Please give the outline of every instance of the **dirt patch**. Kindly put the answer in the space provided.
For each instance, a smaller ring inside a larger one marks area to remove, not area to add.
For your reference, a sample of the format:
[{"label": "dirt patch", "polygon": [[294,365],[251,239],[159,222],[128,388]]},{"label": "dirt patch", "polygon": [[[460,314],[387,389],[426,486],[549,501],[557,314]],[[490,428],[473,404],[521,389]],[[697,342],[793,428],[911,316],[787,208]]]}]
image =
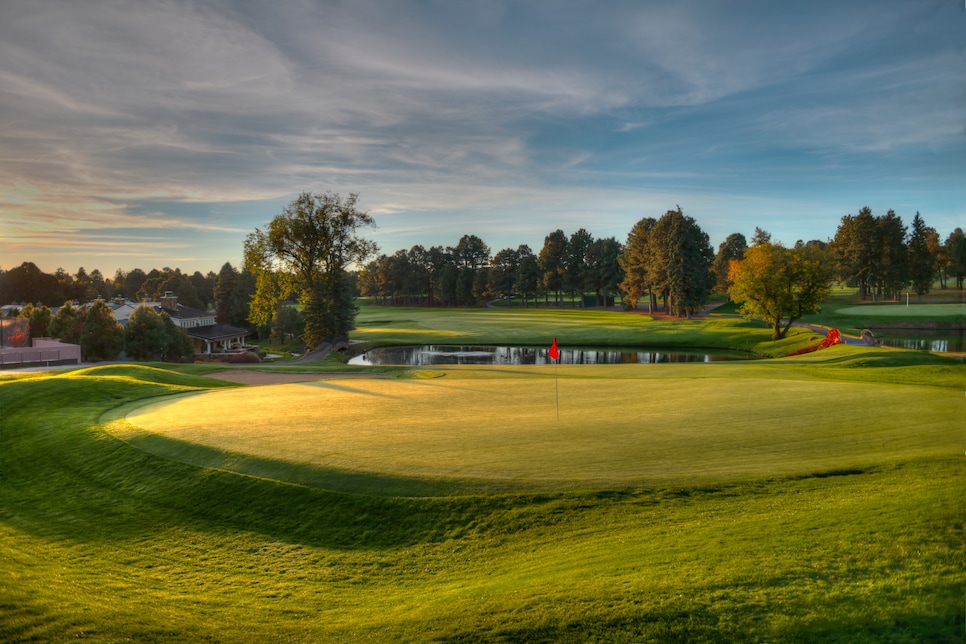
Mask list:
[{"label": "dirt patch", "polygon": [[264,372],[249,370],[230,370],[208,374],[208,377],[245,385],[268,385],[307,382],[338,378],[378,378],[385,377],[380,374],[348,373],[316,373],[312,374],[304,373],[292,373]]}]

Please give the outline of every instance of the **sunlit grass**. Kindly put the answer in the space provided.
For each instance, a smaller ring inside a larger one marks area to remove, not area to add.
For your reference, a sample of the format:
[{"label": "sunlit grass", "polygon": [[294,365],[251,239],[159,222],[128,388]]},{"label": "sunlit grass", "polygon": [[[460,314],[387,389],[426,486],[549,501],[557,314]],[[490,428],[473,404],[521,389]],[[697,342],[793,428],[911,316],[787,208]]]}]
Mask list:
[{"label": "sunlit grass", "polygon": [[[394,477],[359,466],[336,481],[348,493],[293,478],[307,473],[287,460],[249,457],[256,472],[237,474],[227,452],[218,468],[192,464],[202,445],[157,437],[183,446],[185,459],[154,455],[137,442],[155,434],[111,435],[124,423],[115,419],[145,401],[186,403],[241,393],[266,404],[285,388],[232,388],[201,376],[189,365],[173,370],[122,365],[0,381],[0,639],[4,641],[466,641],[898,641],[960,641],[963,632],[964,544],[961,424],[966,376],[962,363],[912,352],[871,351],[841,347],[792,360],[730,365],[636,365],[609,370],[560,367],[561,426],[552,414],[553,369],[437,369],[428,380],[347,381],[291,387],[308,396],[386,401],[424,386],[433,405],[457,398],[450,412],[482,432],[495,431],[473,418],[478,410],[522,412],[525,399],[540,397],[535,423],[566,435],[557,443],[517,443],[538,470],[544,458],[587,468],[597,449],[622,457],[608,442],[608,422],[625,448],[669,454],[664,482],[624,479],[620,484],[573,486],[580,476],[618,478],[601,461],[562,487],[531,477],[528,489],[457,490],[459,480],[421,475],[416,462]],[[674,454],[678,441],[688,450],[716,443],[721,455],[713,480],[691,481],[677,475]],[[636,406],[721,421],[678,428],[685,416],[621,417]],[[867,421],[848,402],[870,414],[882,404],[900,416],[911,408],[923,415],[923,426],[904,418]],[[579,459],[567,452],[591,427],[563,423],[565,404],[596,430]],[[340,429],[344,450],[376,439],[363,434],[368,421]],[[774,466],[785,448],[787,471],[742,472],[745,460]],[[463,435],[465,451],[486,452],[486,438]],[[419,435],[421,423],[402,416],[396,433]],[[770,431],[789,444],[754,451]],[[825,393],[792,406],[787,393]],[[266,430],[271,423],[251,412],[244,422]],[[580,391],[606,399],[576,405]],[[740,432],[747,432],[748,455],[740,457]],[[426,457],[435,470],[447,465],[443,456]],[[824,453],[823,431],[839,448]],[[607,384],[636,396],[609,396]],[[480,392],[509,401],[492,406]],[[232,404],[207,415],[214,423]],[[369,457],[395,462],[370,447]],[[640,396],[648,385],[660,396]]]},{"label": "sunlit grass", "polygon": [[[229,390],[157,402],[131,411],[126,418],[138,429],[173,440],[162,441],[118,428],[130,441],[166,455],[191,459],[192,445],[273,462],[285,461],[315,468],[451,481],[455,490],[569,488],[688,483],[861,466],[903,458],[949,453],[958,449],[960,437],[949,431],[965,410],[960,389],[822,381],[767,367],[692,365],[563,366],[555,383],[554,368],[442,368],[445,377],[431,380],[375,380],[329,381]],[[265,476],[252,461],[241,459],[248,473]],[[212,458],[208,449],[196,458]]]}]

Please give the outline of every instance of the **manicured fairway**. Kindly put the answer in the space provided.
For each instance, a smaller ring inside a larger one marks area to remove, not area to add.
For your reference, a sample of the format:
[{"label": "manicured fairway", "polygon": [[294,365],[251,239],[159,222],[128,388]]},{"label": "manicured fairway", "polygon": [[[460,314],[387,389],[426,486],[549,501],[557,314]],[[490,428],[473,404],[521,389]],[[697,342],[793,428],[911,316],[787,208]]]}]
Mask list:
[{"label": "manicured fairway", "polygon": [[343,380],[225,390],[152,403],[128,413],[127,420],[141,430],[173,440],[163,442],[117,425],[111,429],[146,449],[201,465],[211,465],[212,450],[191,450],[195,445],[232,453],[234,462],[224,466],[267,477],[280,461],[307,466],[287,469],[285,476],[330,487],[336,479],[325,475],[348,471],[436,480],[431,493],[544,488],[574,488],[691,483],[859,467],[905,458],[953,453],[960,448],[960,434],[950,430],[963,419],[963,392],[950,388],[821,381],[752,366],[668,365],[595,366],[559,369],[560,414],[557,418],[554,374],[552,368],[453,368],[438,372],[445,376],[426,380]]},{"label": "manicured fairway", "polygon": [[840,308],[836,310],[836,314],[848,316],[869,316],[867,315],[902,318],[962,318],[966,317],[966,304],[912,304],[908,306],[904,304],[874,304]]}]

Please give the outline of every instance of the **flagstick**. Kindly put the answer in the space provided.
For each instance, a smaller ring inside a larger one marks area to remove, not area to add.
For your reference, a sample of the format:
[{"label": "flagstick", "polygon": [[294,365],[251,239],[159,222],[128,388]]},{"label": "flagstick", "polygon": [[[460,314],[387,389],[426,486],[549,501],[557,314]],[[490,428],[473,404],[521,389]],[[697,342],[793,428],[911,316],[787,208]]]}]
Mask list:
[{"label": "flagstick", "polygon": [[558,360],[554,360],[555,368],[555,388],[556,410],[556,417],[559,422],[559,387],[558,383],[557,370]]}]

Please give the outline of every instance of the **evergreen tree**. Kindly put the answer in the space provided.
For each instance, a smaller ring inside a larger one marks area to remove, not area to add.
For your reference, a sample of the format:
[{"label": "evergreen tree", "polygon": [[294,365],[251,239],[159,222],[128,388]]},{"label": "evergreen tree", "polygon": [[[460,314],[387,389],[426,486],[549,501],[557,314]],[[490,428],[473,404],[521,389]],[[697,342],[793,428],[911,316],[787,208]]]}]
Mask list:
[{"label": "evergreen tree", "polygon": [[516,279],[516,289],[523,299],[524,306],[528,306],[531,299],[535,300],[539,294],[541,277],[541,272],[537,257],[533,253],[528,245],[522,245],[518,248],[519,258],[519,262]]},{"label": "evergreen tree", "polygon": [[620,244],[614,237],[593,240],[587,255],[586,286],[595,292],[598,306],[607,306],[608,296],[611,292],[616,291],[624,276],[619,261],[622,251]]},{"label": "evergreen tree", "polygon": [[618,260],[624,276],[619,286],[621,290],[625,292],[624,305],[629,308],[635,308],[639,300],[645,293],[649,293],[649,306],[648,310],[651,314],[656,307],[656,297],[653,291],[649,277],[649,255],[650,233],[657,221],[652,218],[643,218],[633,226]]},{"label": "evergreen tree", "polygon": [[581,228],[571,235],[564,252],[563,271],[563,289],[570,294],[572,300],[576,294],[582,294],[591,278],[588,272],[587,256],[593,243],[593,237],[585,228]]},{"label": "evergreen tree", "polygon": [[98,299],[89,307],[81,330],[79,342],[82,354],[86,360],[93,361],[115,360],[122,349],[124,329],[116,320],[112,309],[103,300]]},{"label": "evergreen tree", "polygon": [[155,361],[160,360],[166,355],[171,340],[164,321],[161,316],[151,307],[141,305],[132,313],[124,329],[124,349],[130,359],[138,361]]},{"label": "evergreen tree", "polygon": [[873,247],[876,258],[876,295],[896,297],[908,280],[908,250],[905,242],[906,234],[906,228],[899,217],[891,209],[884,215],[877,217],[875,221],[876,225],[873,240]]},{"label": "evergreen tree", "polygon": [[230,262],[226,262],[221,268],[218,274],[217,281],[213,291],[216,315],[215,318],[217,322],[225,324],[231,324],[235,316],[233,297],[239,274]]},{"label": "evergreen tree", "polygon": [[860,298],[866,299],[872,285],[876,283],[877,269],[877,254],[874,242],[876,235],[876,222],[869,207],[863,207],[856,216],[846,215],[842,219],[832,243],[832,251],[835,257],[837,269],[840,279],[850,286],[858,287]]},{"label": "evergreen tree", "polygon": [[665,240],[670,261],[667,267],[667,278],[666,287],[670,300],[669,311],[680,317],[690,317],[706,303],[713,283],[711,269],[714,254],[707,234],[702,231],[693,218],[684,216],[679,206],[676,211],[669,211],[664,218],[670,218],[669,233]]},{"label": "evergreen tree", "polygon": [[542,285],[546,290],[547,296],[551,292],[555,293],[555,303],[562,304],[561,292],[564,284],[563,280],[565,271],[565,259],[568,241],[566,236],[562,230],[558,229],[545,237],[544,245],[539,254],[538,261],[542,275]]},{"label": "evergreen tree", "polygon": [[926,225],[918,211],[913,220],[910,233],[908,247],[909,276],[914,291],[920,297],[930,291],[935,277],[935,259],[929,248],[929,237],[933,230]]},{"label": "evergreen tree", "polygon": [[517,283],[520,258],[518,249],[506,248],[496,253],[491,262],[489,277],[490,288],[493,293],[510,302],[512,297],[517,292]]},{"label": "evergreen tree", "polygon": [[51,337],[58,339],[66,343],[74,344],[78,344],[80,339],[82,329],[86,315],[86,307],[76,308],[70,301],[66,301],[58,310],[51,321],[49,331]]}]

